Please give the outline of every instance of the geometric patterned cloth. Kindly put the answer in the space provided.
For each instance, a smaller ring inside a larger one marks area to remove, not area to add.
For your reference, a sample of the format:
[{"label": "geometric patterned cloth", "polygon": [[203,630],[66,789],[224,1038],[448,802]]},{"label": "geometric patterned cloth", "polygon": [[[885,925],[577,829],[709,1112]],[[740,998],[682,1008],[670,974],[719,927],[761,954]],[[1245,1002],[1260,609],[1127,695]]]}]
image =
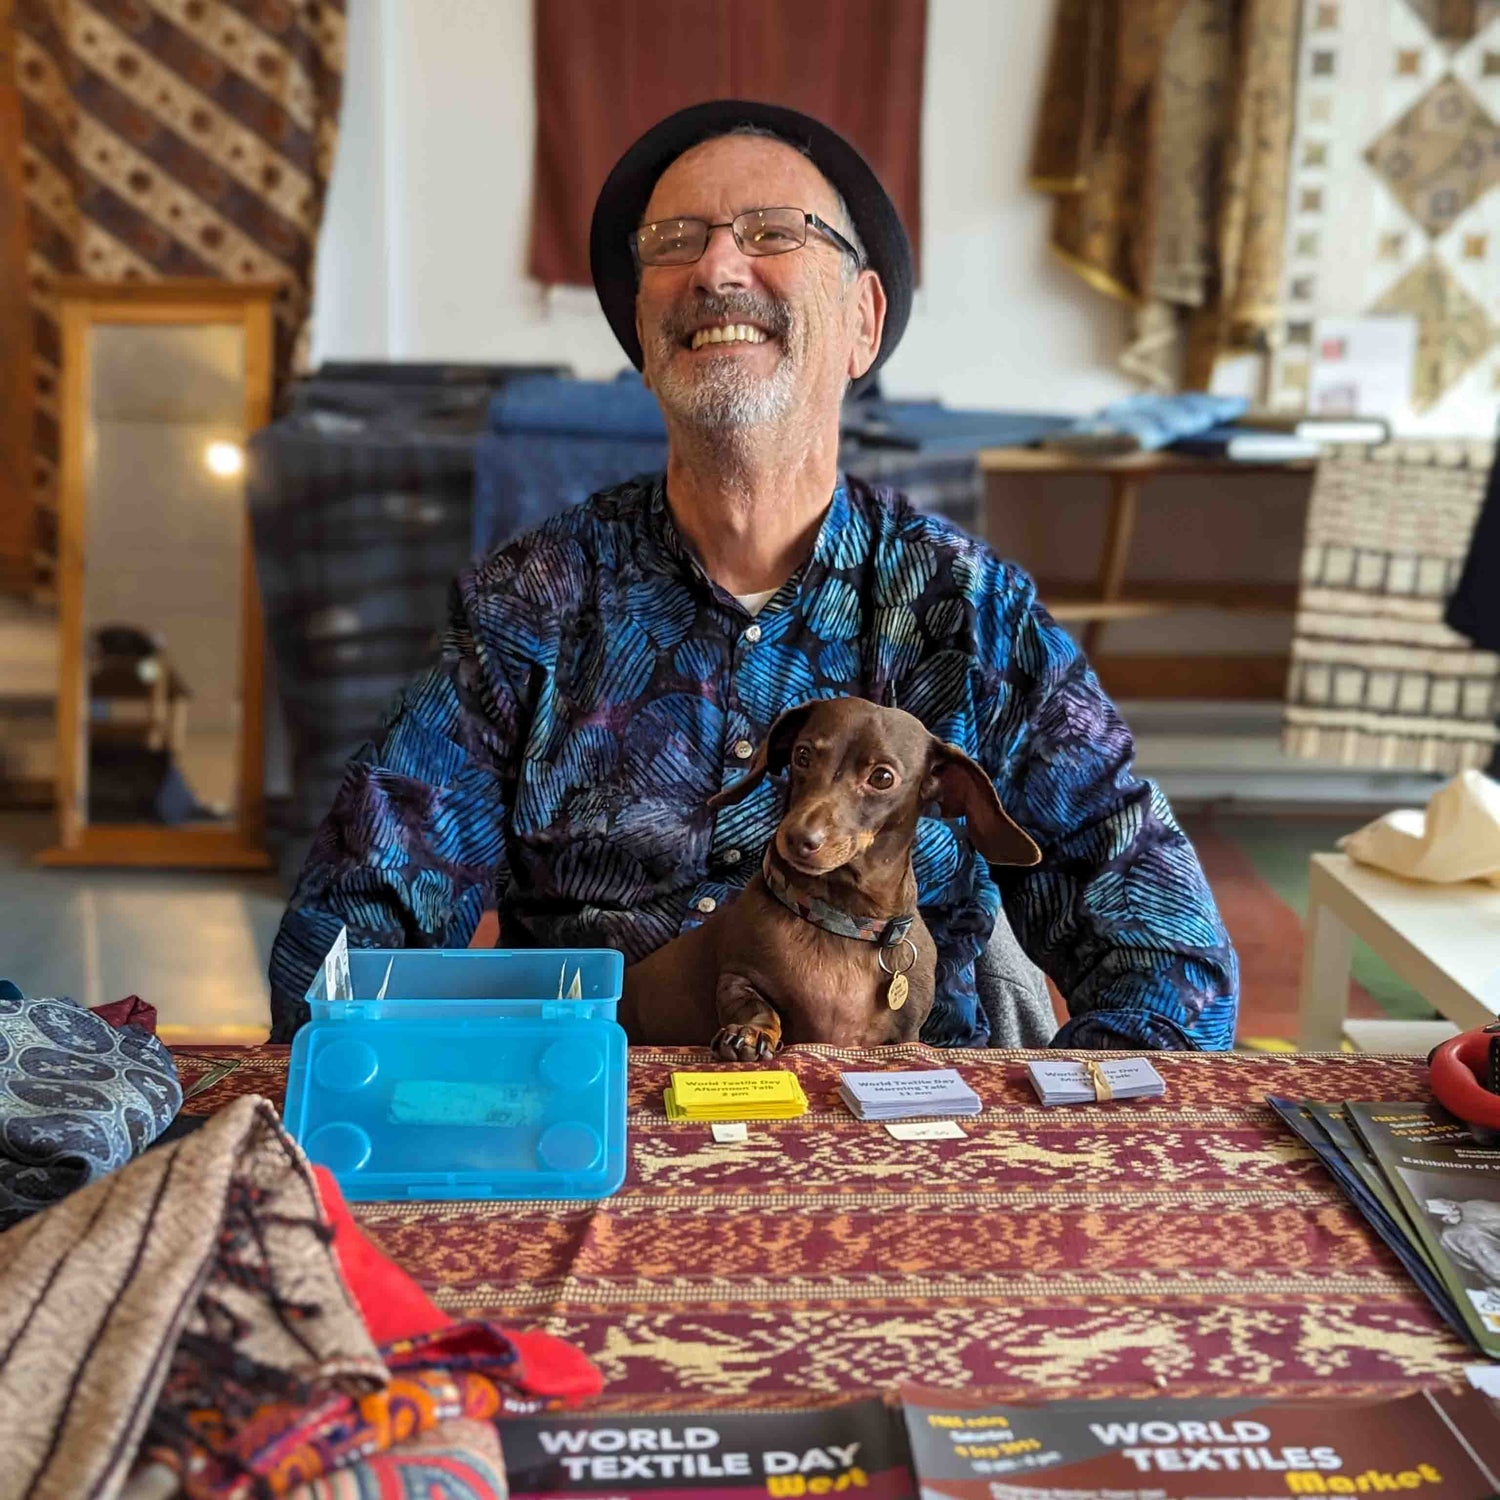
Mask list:
[{"label": "geometric patterned cloth", "polygon": [[[1359,1055],[1155,1054],[1167,1091],[1160,1100],[1041,1109],[1016,1052],[949,1051],[911,1044],[861,1052],[799,1044],[776,1058],[800,1080],[811,1108],[798,1120],[752,1123],[747,1142],[716,1146],[703,1124],[668,1122],[661,1097],[671,1071],[704,1065],[703,1049],[632,1049],[629,1062],[627,1178],[618,1193],[597,1202],[369,1202],[352,1205],[362,1229],[447,1312],[559,1333],[591,1356],[606,1378],[602,1407],[641,1410],[792,1407],[883,1391],[908,1378],[1017,1401],[1086,1396],[1379,1397],[1455,1378],[1472,1358],[1308,1150],[1264,1103],[1268,1094],[1324,1100],[1428,1098],[1426,1067],[1417,1059]],[[963,1140],[902,1143],[848,1113],[837,1100],[841,1070],[957,1066],[984,1104]],[[207,1113],[246,1091],[281,1098],[288,1052],[269,1047],[177,1052],[186,1086],[228,1070],[187,1105]]]},{"label": "geometric patterned cloth", "polygon": [[1282,742],[1289,755],[1361,765],[1447,773],[1486,766],[1500,737],[1500,656],[1475,647],[1443,622],[1444,607],[1458,582],[1482,499],[1493,450],[1490,444],[1409,442],[1331,452],[1319,465],[1309,506]]},{"label": "geometric patterned cloth", "polygon": [[34,451],[40,565],[49,572],[55,552],[60,345],[53,277],[74,273],[116,282],[187,276],[282,282],[275,304],[277,377],[289,374],[310,307],[315,246],[336,140],[345,46],[344,0],[293,0],[251,6],[227,0],[15,0],[16,72],[23,117],[22,165],[28,215],[35,377]]},{"label": "geometric patterned cloth", "polygon": [[1490,0],[1465,6],[1434,0],[1304,0],[1283,278],[1284,323],[1272,363],[1271,402],[1280,409],[1301,410],[1306,405],[1315,350],[1315,320],[1321,317],[1404,316],[1415,320],[1417,337],[1409,409],[1389,413],[1402,435],[1490,434],[1500,388],[1500,8]]}]

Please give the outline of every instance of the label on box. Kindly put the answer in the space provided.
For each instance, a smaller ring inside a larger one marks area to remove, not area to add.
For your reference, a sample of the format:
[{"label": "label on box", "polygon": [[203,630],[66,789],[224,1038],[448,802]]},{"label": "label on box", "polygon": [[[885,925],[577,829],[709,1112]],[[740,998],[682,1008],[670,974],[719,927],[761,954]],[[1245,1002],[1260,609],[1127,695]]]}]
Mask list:
[{"label": "label on box", "polygon": [[894,1138],[902,1141],[948,1139],[966,1139],[966,1133],[958,1122],[951,1120],[918,1120],[910,1121],[885,1122],[883,1128]]},{"label": "label on box", "polygon": [[329,1002],[353,1000],[353,994],[349,963],[347,927],[341,927],[339,933],[324,960],[324,972],[326,997]]},{"label": "label on box", "polygon": [[748,1126],[742,1122],[724,1122],[712,1124],[711,1128],[713,1139],[718,1143],[737,1143],[746,1141],[748,1137]]}]

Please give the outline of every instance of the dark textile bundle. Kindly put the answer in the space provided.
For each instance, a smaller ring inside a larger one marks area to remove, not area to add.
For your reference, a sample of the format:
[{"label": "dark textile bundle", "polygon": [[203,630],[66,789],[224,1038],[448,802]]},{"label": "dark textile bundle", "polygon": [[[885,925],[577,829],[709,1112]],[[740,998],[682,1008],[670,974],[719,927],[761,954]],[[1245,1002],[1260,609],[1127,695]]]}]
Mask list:
[{"label": "dark textile bundle", "polygon": [[151,1032],[128,1025],[119,1029],[68,999],[23,999],[13,984],[0,980],[0,1230],[7,1227],[122,1166],[147,1147],[171,1123],[183,1102],[174,1062],[166,1048]]}]

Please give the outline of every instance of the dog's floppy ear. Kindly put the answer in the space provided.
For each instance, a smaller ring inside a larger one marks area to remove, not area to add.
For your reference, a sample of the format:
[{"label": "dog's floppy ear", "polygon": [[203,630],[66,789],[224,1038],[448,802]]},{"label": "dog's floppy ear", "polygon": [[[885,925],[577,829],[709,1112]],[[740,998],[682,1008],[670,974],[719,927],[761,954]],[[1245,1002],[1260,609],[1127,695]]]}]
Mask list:
[{"label": "dog's floppy ear", "polygon": [[765,740],[757,749],[749,765],[746,777],[708,799],[707,806],[714,810],[739,802],[746,796],[769,774],[780,774],[786,770],[792,746],[796,737],[818,700],[812,700],[786,710],[774,721]]},{"label": "dog's floppy ear", "polygon": [[988,773],[957,746],[932,738],[926,774],[922,788],[923,802],[937,801],[942,817],[965,817],[970,843],[992,863],[1028,866],[1041,862],[1041,852],[1037,845],[1005,812]]}]

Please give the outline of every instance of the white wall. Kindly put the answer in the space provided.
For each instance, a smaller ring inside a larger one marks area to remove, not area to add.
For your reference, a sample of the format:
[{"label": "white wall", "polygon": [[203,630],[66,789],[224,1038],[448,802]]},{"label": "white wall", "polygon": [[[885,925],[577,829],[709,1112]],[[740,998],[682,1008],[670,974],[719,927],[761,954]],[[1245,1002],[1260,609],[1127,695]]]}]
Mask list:
[{"label": "white wall", "polygon": [[[589,289],[544,290],[524,277],[533,139],[531,0],[349,0],[349,52],[343,127],[320,248],[314,314],[313,358],[562,360],[588,376],[610,375],[625,364]],[[937,395],[951,404],[1088,411],[1131,389],[1112,367],[1122,328],[1120,309],[1056,265],[1044,249],[1048,201],[1026,188],[1025,173],[1054,0],[930,0],[923,150],[924,284],[903,343],[882,382],[892,395]]]}]

